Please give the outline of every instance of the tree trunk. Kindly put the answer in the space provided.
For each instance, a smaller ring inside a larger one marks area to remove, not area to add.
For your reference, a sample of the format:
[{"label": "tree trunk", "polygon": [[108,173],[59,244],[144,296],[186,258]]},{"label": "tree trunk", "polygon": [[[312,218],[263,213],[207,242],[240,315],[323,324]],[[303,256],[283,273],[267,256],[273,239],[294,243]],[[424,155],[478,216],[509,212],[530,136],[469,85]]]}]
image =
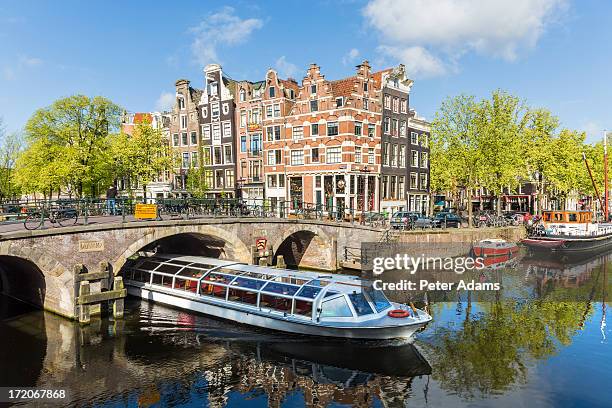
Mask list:
[{"label": "tree trunk", "polygon": [[472,189],[467,189],[466,192],[467,192],[468,204],[467,208],[468,212],[468,227],[471,228],[473,227],[472,210]]},{"label": "tree trunk", "polygon": [[501,216],[502,212],[501,205],[501,197],[502,197],[501,193],[497,196],[496,201],[496,210],[497,216]]}]

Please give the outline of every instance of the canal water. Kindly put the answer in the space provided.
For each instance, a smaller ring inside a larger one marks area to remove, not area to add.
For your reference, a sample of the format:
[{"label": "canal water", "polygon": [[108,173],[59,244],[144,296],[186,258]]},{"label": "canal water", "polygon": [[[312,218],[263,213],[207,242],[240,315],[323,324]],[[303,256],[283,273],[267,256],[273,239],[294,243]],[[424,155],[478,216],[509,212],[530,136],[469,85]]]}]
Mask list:
[{"label": "canal water", "polygon": [[569,261],[524,258],[507,268],[494,271],[503,276],[503,290],[496,296],[481,296],[467,291],[431,294],[429,307],[434,320],[410,342],[395,341],[375,342],[333,341],[270,333],[130,298],[123,321],[103,318],[83,327],[49,313],[33,309],[6,296],[0,297],[0,386],[22,386],[66,389],[68,398],[54,405],[107,407],[166,406],[197,407],[433,407],[526,406],[612,407],[612,326],[604,319],[610,316],[612,289],[612,258],[610,254]]}]

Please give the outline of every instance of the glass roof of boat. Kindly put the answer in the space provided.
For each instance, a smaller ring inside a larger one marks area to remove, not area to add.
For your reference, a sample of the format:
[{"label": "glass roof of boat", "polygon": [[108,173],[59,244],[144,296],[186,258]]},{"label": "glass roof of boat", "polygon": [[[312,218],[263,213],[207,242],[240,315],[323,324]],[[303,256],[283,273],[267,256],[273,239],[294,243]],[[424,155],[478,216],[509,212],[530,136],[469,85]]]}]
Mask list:
[{"label": "glass roof of boat", "polygon": [[314,299],[318,296],[343,293],[360,293],[362,282],[358,277],[345,275],[335,275],[304,271],[265,267],[245,264],[211,258],[195,256],[183,256],[160,254],[150,257],[143,257],[135,262],[133,268],[151,272],[173,275],[179,278],[194,279],[200,280],[215,284],[226,285],[233,288],[251,291],[260,291],[283,296],[294,296],[309,299]]}]

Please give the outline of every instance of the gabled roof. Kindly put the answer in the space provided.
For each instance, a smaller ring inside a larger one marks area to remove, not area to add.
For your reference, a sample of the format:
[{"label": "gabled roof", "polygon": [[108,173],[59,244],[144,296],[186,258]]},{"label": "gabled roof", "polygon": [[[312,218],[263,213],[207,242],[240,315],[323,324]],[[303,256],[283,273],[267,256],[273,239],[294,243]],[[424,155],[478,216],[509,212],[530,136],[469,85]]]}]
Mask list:
[{"label": "gabled roof", "polygon": [[338,80],[330,82],[332,93],[334,97],[341,97],[349,98],[354,90],[354,86],[356,78],[355,76]]},{"label": "gabled roof", "polygon": [[375,88],[379,89],[381,86],[382,80],[382,76],[383,74],[388,72],[392,72],[393,70],[392,68],[389,68],[378,71],[372,74],[373,76],[374,81],[375,85]]},{"label": "gabled roof", "polygon": [[152,115],[149,113],[134,113],[133,123],[135,124],[148,123],[148,124],[152,123]]}]

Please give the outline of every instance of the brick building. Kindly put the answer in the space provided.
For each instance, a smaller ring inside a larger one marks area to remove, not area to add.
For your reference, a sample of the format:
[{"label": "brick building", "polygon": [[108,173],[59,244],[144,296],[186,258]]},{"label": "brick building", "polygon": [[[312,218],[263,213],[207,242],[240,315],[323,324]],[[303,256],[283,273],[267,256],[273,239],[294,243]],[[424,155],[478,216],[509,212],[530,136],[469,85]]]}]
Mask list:
[{"label": "brick building", "polygon": [[319,66],[311,64],[297,91],[295,102],[285,120],[285,132],[281,132],[279,140],[266,144],[264,174],[279,181],[284,177],[285,189],[277,189],[278,199],[290,200],[292,207],[298,207],[306,203],[311,203],[330,211],[354,208],[358,210],[378,211],[378,175],[380,171],[380,128],[381,116],[379,100],[374,84],[374,80],[368,61],[358,65],[355,76],[336,81],[329,81],[321,74]]},{"label": "brick building", "polygon": [[429,156],[429,145],[431,126],[425,119],[418,116],[415,111],[411,109],[409,113],[408,130],[410,134],[408,160],[408,193],[407,191],[408,210],[428,214],[430,206],[429,203],[430,197],[429,193],[430,189],[429,180],[430,169]]}]

